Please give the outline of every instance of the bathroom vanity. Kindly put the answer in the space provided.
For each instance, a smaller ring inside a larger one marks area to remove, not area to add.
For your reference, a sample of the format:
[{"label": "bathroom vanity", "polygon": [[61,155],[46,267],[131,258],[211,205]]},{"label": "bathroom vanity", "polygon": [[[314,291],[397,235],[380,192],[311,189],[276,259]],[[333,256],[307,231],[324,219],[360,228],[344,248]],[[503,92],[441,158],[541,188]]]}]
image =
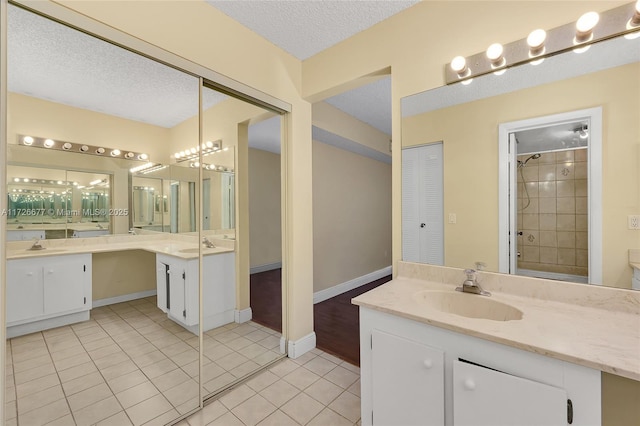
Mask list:
[{"label": "bathroom vanity", "polygon": [[352,300],[360,307],[360,322],[362,421],[363,425],[390,424],[468,425],[520,424],[525,425],[601,425],[601,371],[608,372],[636,380],[640,379],[640,334],[640,297],[617,289],[594,287],[586,295],[578,296],[586,290],[578,284],[562,283],[485,273],[478,280],[493,294],[489,297],[455,291],[465,278],[462,269],[399,262],[398,278]]}]

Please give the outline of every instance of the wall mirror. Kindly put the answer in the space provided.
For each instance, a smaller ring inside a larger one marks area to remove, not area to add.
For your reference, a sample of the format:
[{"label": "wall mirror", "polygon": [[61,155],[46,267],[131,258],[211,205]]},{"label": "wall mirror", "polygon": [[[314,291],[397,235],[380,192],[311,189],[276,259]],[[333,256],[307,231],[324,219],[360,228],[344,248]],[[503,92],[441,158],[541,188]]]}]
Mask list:
[{"label": "wall mirror", "polygon": [[[538,65],[528,64],[512,68],[502,75],[489,75],[474,79],[469,85],[457,84],[423,92],[402,99],[403,191],[403,259],[473,269],[477,261],[484,264],[487,270],[627,288],[631,288],[632,269],[629,264],[629,249],[640,249],[640,232],[628,228],[628,217],[640,211],[640,158],[637,142],[640,137],[640,125],[637,118],[640,114],[640,40],[621,37],[593,45],[585,53],[570,52],[548,58]],[[436,198],[429,217],[419,216],[426,207],[404,208],[413,197],[410,190],[421,191],[405,174],[405,165],[418,161],[418,147],[433,149],[435,143],[442,151],[425,155],[423,164],[440,167],[438,189],[443,196]]]}]

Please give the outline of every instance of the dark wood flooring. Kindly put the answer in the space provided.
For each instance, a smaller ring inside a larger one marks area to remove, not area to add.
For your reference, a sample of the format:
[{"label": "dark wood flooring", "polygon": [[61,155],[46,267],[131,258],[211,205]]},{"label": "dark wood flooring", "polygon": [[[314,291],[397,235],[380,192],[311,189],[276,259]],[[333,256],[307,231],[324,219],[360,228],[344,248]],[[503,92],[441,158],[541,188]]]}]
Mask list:
[{"label": "dark wood flooring", "polygon": [[[318,348],[339,358],[358,366],[360,362],[359,349],[359,311],[356,305],[351,304],[351,299],[378,286],[391,280],[391,276],[387,276],[335,297],[314,305],[314,326],[316,334],[316,344]],[[281,269],[252,274],[250,279],[251,303],[253,321],[280,332],[282,328],[281,317]]]}]

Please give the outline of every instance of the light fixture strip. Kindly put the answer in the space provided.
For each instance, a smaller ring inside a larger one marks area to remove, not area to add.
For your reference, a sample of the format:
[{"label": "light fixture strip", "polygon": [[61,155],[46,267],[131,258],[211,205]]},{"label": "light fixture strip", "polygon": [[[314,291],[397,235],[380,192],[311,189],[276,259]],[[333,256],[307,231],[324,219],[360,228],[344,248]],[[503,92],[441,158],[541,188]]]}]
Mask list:
[{"label": "light fixture strip", "polygon": [[122,151],[115,148],[108,148],[51,139],[24,135],[17,135],[17,139],[18,145],[68,152],[73,152],[83,154],[89,154],[103,157],[116,158],[137,161],[148,161],[148,155],[144,153],[140,153],[126,150]]},{"label": "light fixture strip", "polygon": [[187,149],[183,151],[177,152],[173,155],[177,164],[184,161],[193,160],[199,159],[200,155],[200,151],[202,151],[202,155],[205,156],[213,154],[217,152],[224,151],[228,150],[228,148],[222,149],[222,138],[215,141],[208,141],[205,143],[203,143],[201,147],[198,146]]},{"label": "light fixture strip", "polygon": [[[627,25],[636,14],[636,2],[634,2],[600,13],[600,19],[592,31],[592,36],[580,44],[576,39],[576,21],[547,31],[546,39],[541,53],[537,55],[532,55],[526,38],[505,44],[502,56],[506,62],[500,68],[507,68],[535,61],[620,36],[640,31],[640,26],[635,27]],[[465,58],[466,62],[465,72],[461,75],[453,70],[450,63],[445,65],[445,79],[447,85],[471,79],[483,75],[496,72],[496,68],[484,51]]]}]

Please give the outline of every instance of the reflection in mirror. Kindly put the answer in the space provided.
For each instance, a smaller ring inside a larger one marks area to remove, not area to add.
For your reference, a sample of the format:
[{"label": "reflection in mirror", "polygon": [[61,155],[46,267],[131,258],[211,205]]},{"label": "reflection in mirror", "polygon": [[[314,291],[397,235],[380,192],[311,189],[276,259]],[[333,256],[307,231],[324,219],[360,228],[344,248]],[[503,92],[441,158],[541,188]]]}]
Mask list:
[{"label": "reflection in mirror", "polygon": [[[201,252],[202,256],[203,335],[203,394],[212,396],[283,356],[280,352],[280,331],[272,330],[254,321],[249,300],[248,271],[242,271],[236,276],[236,217],[236,191],[235,178],[236,164],[243,164],[248,154],[248,128],[250,121],[271,114],[261,108],[239,99],[224,95],[204,86],[203,98],[219,99],[216,104],[204,109],[202,143],[205,148],[209,142],[220,144],[220,148],[209,153],[202,151],[198,162],[182,160],[181,150],[175,153],[179,164],[189,163],[196,171],[198,167],[202,170],[202,214],[203,224]],[[180,150],[189,148],[183,145]]]},{"label": "reflection in mirror", "polygon": [[[198,171],[177,166],[166,176],[147,177],[135,186],[148,188],[133,194],[130,185],[130,169],[150,161],[169,165],[173,143],[198,144],[198,79],[10,4],[8,8],[8,175],[11,179],[6,191],[17,212],[9,220],[9,232],[22,231],[24,241],[7,241],[6,313],[8,422],[25,424],[57,422],[67,424],[96,424],[104,421],[114,424],[166,424],[200,407],[198,293]],[[170,227],[170,186],[175,181],[187,188],[179,193],[181,219],[176,225],[177,235],[151,232]],[[26,143],[19,135],[53,139],[50,149]],[[133,222],[152,230],[138,229],[140,235],[128,235]],[[18,214],[17,208],[44,211],[41,215]],[[35,245],[27,231],[36,230],[41,241]],[[89,239],[69,238],[60,241],[54,238],[93,236]]]},{"label": "reflection in mirror", "polygon": [[[628,227],[628,217],[640,211],[637,195],[640,191],[640,162],[635,145],[640,137],[638,94],[640,90],[640,39],[618,38],[594,45],[582,54],[571,52],[545,59],[542,64],[513,67],[501,76],[489,75],[474,79],[470,85],[452,85],[413,95],[402,100],[402,145],[405,154],[425,144],[441,143],[444,152],[440,158],[443,180],[441,190],[446,195],[439,208],[445,215],[434,223],[421,219],[416,222],[429,225],[421,228],[412,227],[403,201],[403,259],[413,255],[419,261],[421,249],[413,250],[407,242],[414,240],[421,244],[424,235],[438,228],[443,230],[444,242],[441,251],[446,266],[469,268],[477,262],[486,263],[487,270],[532,275],[545,278],[580,281],[588,274],[590,283],[629,289],[632,285],[633,267],[629,264],[634,252],[640,249],[640,234]],[[408,178],[403,155],[403,182]],[[403,199],[409,199],[407,188],[403,183]],[[574,140],[589,142],[584,148]],[[558,145],[549,145],[553,138]]]}]

